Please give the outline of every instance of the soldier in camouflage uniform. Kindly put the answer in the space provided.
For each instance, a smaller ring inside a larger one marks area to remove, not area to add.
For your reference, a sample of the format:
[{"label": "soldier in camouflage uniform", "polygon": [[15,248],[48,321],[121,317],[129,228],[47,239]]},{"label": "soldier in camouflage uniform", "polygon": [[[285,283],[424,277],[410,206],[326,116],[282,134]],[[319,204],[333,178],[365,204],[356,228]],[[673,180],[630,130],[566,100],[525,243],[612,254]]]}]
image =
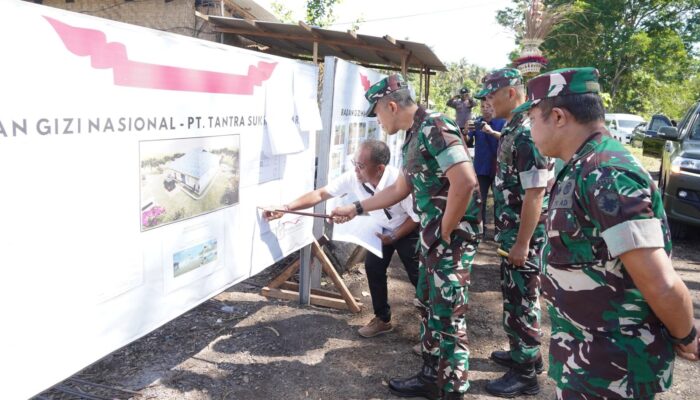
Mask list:
[{"label": "soldier in camouflage uniform", "polygon": [[546,237],[544,226],[549,190],[553,182],[553,163],[546,157],[542,156],[535,146],[531,136],[526,115],[512,111],[526,100],[522,78],[518,69],[506,68],[492,72],[483,79],[483,87],[476,97],[484,99],[493,107],[495,117],[506,118],[508,122],[501,131],[497,156],[497,168],[493,191],[496,222],[496,234],[495,239],[503,250],[510,254],[501,261],[501,283],[503,299],[503,326],[509,340],[509,351],[496,351],[491,354],[493,361],[510,368],[504,376],[488,383],[485,389],[493,395],[511,397],[523,394],[535,394],[540,391],[536,374],[543,371],[542,357],[540,353],[540,324],[541,312],[539,303],[540,283],[540,252]]},{"label": "soldier in camouflage uniform", "polygon": [[515,111],[529,112],[533,137],[543,154],[563,159],[566,163],[558,175],[552,192],[546,224],[548,240],[542,256],[547,269],[542,278],[543,295],[547,301],[552,327],[548,373],[556,382],[558,399],[632,398],[647,399],[671,386],[675,350],[682,357],[697,361],[698,344],[693,319],[693,307],[688,290],[671,265],[671,244],[669,230],[660,194],[648,173],[623,145],[609,136],[604,123],[604,109],[599,94],[598,71],[590,67],[557,70],[534,78],[528,84],[528,101]]},{"label": "soldier in camouflage uniform", "polygon": [[404,379],[392,379],[389,384],[391,391],[400,396],[451,399],[461,399],[469,386],[466,316],[471,267],[482,232],[481,221],[481,200],[478,192],[475,172],[458,127],[454,122],[441,114],[428,111],[417,105],[411,98],[405,83],[399,75],[392,75],[371,86],[365,95],[370,104],[368,116],[376,115],[387,134],[393,134],[402,128],[407,130],[403,151],[403,173],[396,182],[371,198],[333,211],[334,219],[339,223],[364,212],[382,208],[395,203],[412,192],[416,211],[420,218],[419,278],[416,295],[417,304],[421,312],[421,335],[423,366],[417,375]]}]

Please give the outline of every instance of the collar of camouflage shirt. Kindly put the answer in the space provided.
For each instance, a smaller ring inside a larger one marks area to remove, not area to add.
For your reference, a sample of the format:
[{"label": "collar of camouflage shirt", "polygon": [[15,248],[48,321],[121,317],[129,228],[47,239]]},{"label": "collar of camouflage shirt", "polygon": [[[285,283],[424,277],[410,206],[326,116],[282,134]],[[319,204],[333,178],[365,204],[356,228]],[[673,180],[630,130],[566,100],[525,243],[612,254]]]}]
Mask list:
[{"label": "collar of camouflage shirt", "polygon": [[409,138],[416,132],[422,123],[425,118],[430,112],[423,107],[419,105],[414,115],[413,120],[413,124],[406,132],[406,137],[404,143],[404,147],[409,142]]},{"label": "collar of camouflage shirt", "polygon": [[521,113],[515,113],[510,120],[506,122],[502,129],[500,133],[502,137],[506,136],[514,132],[523,125],[524,119]]},{"label": "collar of camouflage shirt", "polygon": [[595,150],[598,142],[602,137],[603,133],[599,131],[590,134],[589,136],[581,145],[576,151],[569,162],[565,166],[557,175],[557,178],[569,166],[575,164],[579,160],[585,157]]}]

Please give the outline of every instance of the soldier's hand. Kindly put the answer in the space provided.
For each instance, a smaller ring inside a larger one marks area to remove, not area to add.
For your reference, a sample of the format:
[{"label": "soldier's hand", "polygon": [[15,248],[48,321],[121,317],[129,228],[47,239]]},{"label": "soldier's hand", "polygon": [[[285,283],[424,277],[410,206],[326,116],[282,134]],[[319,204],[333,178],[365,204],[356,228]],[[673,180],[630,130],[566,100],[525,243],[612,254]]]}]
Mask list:
[{"label": "soldier's hand", "polygon": [[522,267],[527,259],[528,251],[528,244],[521,244],[516,242],[510,250],[508,256],[508,261],[513,265],[520,267]]},{"label": "soldier's hand", "polygon": [[[684,359],[697,362],[700,358],[700,334],[696,334],[695,340],[686,346],[680,345],[675,345],[674,348],[678,356]],[[697,332],[700,332],[700,320],[695,319],[695,327]]]},{"label": "soldier's hand", "polygon": [[284,206],[272,206],[264,207],[263,210],[263,218],[268,221],[269,221],[281,218],[284,214],[284,213],[277,211],[273,211],[276,210],[287,210],[288,208],[286,205]]},{"label": "soldier's hand", "polygon": [[385,235],[380,233],[376,233],[376,236],[380,238],[381,240],[382,245],[385,246],[393,244],[395,240],[395,237],[392,235]]},{"label": "soldier's hand", "polygon": [[680,357],[687,360],[692,361],[698,361],[699,357],[698,352],[698,338],[687,346],[679,345],[674,346],[676,354]]},{"label": "soldier's hand", "polygon": [[451,243],[451,232],[445,233],[446,232],[441,232],[441,239],[448,245],[452,244]]},{"label": "soldier's hand", "polygon": [[354,204],[349,205],[337,207],[333,210],[331,214],[331,218],[333,223],[344,223],[349,221],[356,216],[356,209]]}]

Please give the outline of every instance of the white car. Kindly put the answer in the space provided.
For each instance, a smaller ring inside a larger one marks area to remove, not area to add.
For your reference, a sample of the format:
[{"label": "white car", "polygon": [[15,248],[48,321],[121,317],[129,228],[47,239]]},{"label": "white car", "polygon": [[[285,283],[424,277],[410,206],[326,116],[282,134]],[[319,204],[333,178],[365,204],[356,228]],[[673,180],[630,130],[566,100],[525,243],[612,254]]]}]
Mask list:
[{"label": "white car", "polygon": [[605,119],[606,127],[614,138],[623,143],[626,144],[630,143],[633,131],[635,127],[644,122],[644,118],[638,115],[618,113],[612,113],[608,114],[605,114]]}]

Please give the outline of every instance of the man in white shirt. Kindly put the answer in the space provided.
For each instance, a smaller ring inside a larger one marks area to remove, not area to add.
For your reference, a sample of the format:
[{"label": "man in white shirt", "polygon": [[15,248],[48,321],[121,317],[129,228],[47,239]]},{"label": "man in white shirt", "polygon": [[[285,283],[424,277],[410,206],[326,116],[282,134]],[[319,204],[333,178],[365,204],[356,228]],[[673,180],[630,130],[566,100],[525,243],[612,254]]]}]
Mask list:
[{"label": "man in white shirt", "polygon": [[[418,278],[418,259],[417,246],[419,226],[418,217],[413,210],[413,201],[410,195],[398,203],[385,209],[370,212],[369,216],[382,228],[382,232],[375,232],[382,242],[382,258],[368,252],[365,261],[365,266],[375,317],[366,325],[357,331],[362,337],[373,337],[393,330],[390,307],[388,303],[387,270],[395,250],[403,263],[411,283],[416,286]],[[400,173],[398,169],[389,165],[390,151],[386,143],[376,140],[368,139],[360,145],[353,160],[354,170],[347,172],[330,182],[324,187],[305,194],[282,207],[288,210],[300,210],[315,206],[322,201],[348,194],[352,194],[359,200],[367,199],[377,192],[394,183]],[[263,216],[269,220],[280,218],[283,213],[266,211]]]}]

